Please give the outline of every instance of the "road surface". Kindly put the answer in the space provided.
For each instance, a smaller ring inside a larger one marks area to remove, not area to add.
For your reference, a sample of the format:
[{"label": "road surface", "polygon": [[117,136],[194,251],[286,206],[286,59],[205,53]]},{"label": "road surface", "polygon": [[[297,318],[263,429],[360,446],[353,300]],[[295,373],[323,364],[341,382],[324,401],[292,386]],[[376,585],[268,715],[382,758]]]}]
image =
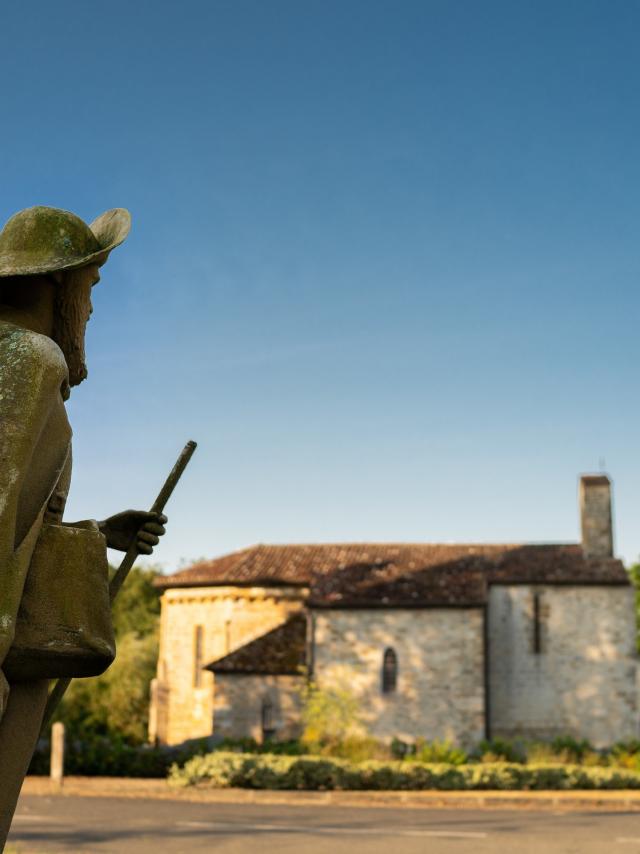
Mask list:
[{"label": "road surface", "polygon": [[47,854],[51,852],[73,852],[79,854],[191,854],[195,852],[219,852],[223,854],[273,854],[291,852],[315,854],[505,854],[640,854],[640,813],[593,812],[573,813],[536,812],[527,810],[381,808],[239,804],[210,804],[154,799],[29,795],[21,797],[8,847],[11,854]]}]

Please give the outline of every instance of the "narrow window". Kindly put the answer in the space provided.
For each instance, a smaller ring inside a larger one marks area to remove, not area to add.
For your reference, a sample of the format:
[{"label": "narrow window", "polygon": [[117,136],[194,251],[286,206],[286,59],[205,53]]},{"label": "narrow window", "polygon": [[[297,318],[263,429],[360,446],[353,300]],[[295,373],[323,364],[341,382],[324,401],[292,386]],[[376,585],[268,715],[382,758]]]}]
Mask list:
[{"label": "narrow window", "polygon": [[275,729],[274,710],[272,701],[268,698],[263,700],[261,708],[261,723],[263,742],[273,737],[275,733]]},{"label": "narrow window", "polygon": [[534,654],[540,654],[542,651],[541,624],[541,595],[536,592],[533,597],[533,650]]},{"label": "narrow window", "polygon": [[202,683],[203,647],[203,627],[200,625],[195,627],[194,642],[194,674],[193,683],[195,688],[200,688]]},{"label": "narrow window", "polygon": [[387,648],[384,652],[382,670],[382,693],[387,694],[395,692],[397,684],[397,672],[398,666],[396,652],[391,648]]},{"label": "narrow window", "polygon": [[224,634],[225,650],[225,654],[229,654],[231,647],[231,621],[226,619],[224,626]]}]

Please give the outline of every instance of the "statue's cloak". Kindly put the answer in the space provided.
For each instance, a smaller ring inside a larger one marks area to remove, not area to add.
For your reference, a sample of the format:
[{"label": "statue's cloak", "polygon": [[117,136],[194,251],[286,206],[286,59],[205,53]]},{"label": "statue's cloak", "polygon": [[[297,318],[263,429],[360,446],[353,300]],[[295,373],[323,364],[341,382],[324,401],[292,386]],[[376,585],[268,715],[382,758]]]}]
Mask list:
[{"label": "statue's cloak", "polygon": [[0,320],[0,667],[14,638],[18,610],[26,578],[45,513],[53,511],[61,518],[70,478],[71,430],[63,401],[68,395],[68,370],[62,351],[50,338]]}]

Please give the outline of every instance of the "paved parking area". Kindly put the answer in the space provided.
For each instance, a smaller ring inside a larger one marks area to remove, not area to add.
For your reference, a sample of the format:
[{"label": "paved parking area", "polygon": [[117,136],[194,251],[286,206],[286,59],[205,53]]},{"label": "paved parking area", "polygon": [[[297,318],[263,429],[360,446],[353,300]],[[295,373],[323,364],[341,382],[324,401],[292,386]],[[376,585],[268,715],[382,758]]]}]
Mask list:
[{"label": "paved parking area", "polygon": [[238,854],[303,851],[307,854],[397,854],[490,854],[543,854],[627,854],[640,853],[640,817],[639,813],[584,812],[560,813],[517,810],[384,808],[196,803],[172,800],[26,795],[21,798],[10,839],[10,850],[26,854],[72,851],[76,854],[186,854],[192,852],[220,852]]}]

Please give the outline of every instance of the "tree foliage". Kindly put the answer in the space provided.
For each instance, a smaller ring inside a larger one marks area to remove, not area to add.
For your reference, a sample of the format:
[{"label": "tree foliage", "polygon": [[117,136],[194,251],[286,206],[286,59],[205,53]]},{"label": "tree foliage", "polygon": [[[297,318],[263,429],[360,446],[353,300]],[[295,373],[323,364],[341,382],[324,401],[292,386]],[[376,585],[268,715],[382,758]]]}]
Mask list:
[{"label": "tree foliage", "polygon": [[160,573],[154,568],[133,567],[114,604],[113,611],[113,621],[116,638],[122,637],[131,632],[141,637],[145,637],[156,632],[160,610],[160,603],[157,590],[153,586],[153,581]]},{"label": "tree foliage", "polygon": [[309,681],[302,690],[302,705],[301,716],[303,727],[302,742],[311,748],[325,750],[334,748],[346,738],[357,736],[363,734],[358,703],[351,691],[344,687],[336,686],[329,688],[323,688],[313,681]]},{"label": "tree foliage", "polygon": [[629,571],[630,580],[635,589],[636,619],[636,643],[638,651],[640,652],[640,563],[636,563],[629,568],[628,573]]}]

